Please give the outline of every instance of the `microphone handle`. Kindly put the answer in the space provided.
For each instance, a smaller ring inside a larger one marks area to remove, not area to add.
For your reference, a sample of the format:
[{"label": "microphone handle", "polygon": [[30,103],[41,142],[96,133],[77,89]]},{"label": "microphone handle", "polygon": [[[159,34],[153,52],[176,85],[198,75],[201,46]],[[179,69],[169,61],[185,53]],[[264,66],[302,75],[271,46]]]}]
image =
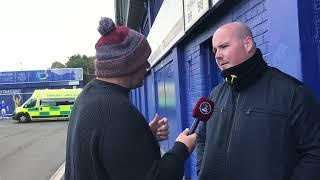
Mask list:
[{"label": "microphone handle", "polygon": [[189,135],[194,133],[200,121],[198,118],[195,118],[195,119],[190,130],[188,134]]}]

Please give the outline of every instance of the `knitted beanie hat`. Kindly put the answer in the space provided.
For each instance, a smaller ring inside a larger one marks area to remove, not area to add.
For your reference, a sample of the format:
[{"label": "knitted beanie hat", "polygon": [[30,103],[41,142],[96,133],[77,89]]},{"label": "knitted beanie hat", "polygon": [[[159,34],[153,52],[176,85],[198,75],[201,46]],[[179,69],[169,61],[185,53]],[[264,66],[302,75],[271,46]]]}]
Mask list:
[{"label": "knitted beanie hat", "polygon": [[102,37],[98,41],[95,46],[96,52],[96,57],[95,64],[96,72],[95,70],[96,77],[117,77],[121,76],[128,75],[135,72],[142,66],[147,62],[147,60],[151,53],[151,49],[145,37],[141,34],[127,27],[121,26],[115,26],[115,25],[112,19],[106,17],[102,17],[99,23],[98,30]]}]

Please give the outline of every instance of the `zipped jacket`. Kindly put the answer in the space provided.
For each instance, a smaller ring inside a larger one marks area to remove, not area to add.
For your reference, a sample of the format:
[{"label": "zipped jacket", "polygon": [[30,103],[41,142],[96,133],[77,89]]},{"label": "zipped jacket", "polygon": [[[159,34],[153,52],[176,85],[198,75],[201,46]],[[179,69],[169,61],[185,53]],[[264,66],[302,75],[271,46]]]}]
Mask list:
[{"label": "zipped jacket", "polygon": [[265,73],[250,86],[242,90],[235,90],[226,82],[219,85],[211,92],[210,97],[215,103],[215,108],[210,120],[203,124],[200,129],[197,141],[197,172],[200,180],[320,180],[320,106],[314,97],[301,82],[273,67],[267,67]]}]

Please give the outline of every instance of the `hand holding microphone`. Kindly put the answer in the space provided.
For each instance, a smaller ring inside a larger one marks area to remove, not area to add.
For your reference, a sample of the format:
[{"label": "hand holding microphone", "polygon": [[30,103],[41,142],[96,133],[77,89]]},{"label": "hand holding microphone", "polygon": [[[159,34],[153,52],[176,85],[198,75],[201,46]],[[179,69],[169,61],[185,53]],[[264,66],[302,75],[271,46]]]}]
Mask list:
[{"label": "hand holding microphone", "polygon": [[177,141],[181,142],[186,145],[186,146],[188,149],[189,153],[190,153],[194,150],[197,136],[197,134],[193,133],[195,134],[188,135],[188,134],[190,130],[187,128],[181,133],[180,133],[176,140]]},{"label": "hand holding microphone", "polygon": [[186,129],[181,133],[179,135],[176,140],[177,141],[184,143],[187,147],[189,152],[191,153],[194,150],[197,134],[194,133],[199,123],[199,121],[205,121],[209,120],[213,112],[214,104],[211,100],[204,97],[201,97],[197,102],[193,109],[192,114],[192,115],[195,119],[190,130],[188,128]]},{"label": "hand holding microphone", "polygon": [[214,102],[204,96],[200,98],[195,105],[192,112],[192,115],[195,119],[188,134],[189,135],[194,133],[200,121],[201,121],[205,122],[209,120],[213,112],[214,106]]}]

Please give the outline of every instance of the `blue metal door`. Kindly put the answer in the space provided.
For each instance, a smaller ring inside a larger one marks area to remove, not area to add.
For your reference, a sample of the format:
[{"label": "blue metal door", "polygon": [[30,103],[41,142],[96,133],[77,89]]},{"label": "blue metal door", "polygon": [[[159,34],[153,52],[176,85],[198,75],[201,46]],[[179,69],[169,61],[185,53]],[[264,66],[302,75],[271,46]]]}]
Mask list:
[{"label": "blue metal door", "polygon": [[173,61],[170,62],[170,63],[166,65],[164,70],[165,74],[164,73],[165,82],[164,86],[166,98],[165,97],[166,107],[166,111],[169,124],[170,131],[169,136],[169,147],[172,147],[178,134],[180,133],[181,129],[179,129],[180,125],[176,117],[177,110],[176,107],[176,102],[175,87],[174,70]]},{"label": "blue metal door", "polygon": [[177,136],[181,130],[179,128],[179,123],[176,118],[176,106],[175,85],[173,63],[173,61],[171,61],[156,72],[155,75],[156,79],[155,83],[156,91],[156,95],[157,113],[162,117],[166,117],[168,118],[169,128],[169,136],[168,140],[160,142],[161,148],[162,150],[167,151],[173,144],[174,143]]},{"label": "blue metal door", "polygon": [[[164,84],[165,84],[164,72],[164,68],[161,69],[155,73],[156,81],[155,80],[156,94],[156,101],[157,107],[156,112],[162,117],[167,117],[166,102],[165,88]],[[167,140],[165,141],[160,142],[161,149],[166,152],[169,148],[169,141]]]}]

